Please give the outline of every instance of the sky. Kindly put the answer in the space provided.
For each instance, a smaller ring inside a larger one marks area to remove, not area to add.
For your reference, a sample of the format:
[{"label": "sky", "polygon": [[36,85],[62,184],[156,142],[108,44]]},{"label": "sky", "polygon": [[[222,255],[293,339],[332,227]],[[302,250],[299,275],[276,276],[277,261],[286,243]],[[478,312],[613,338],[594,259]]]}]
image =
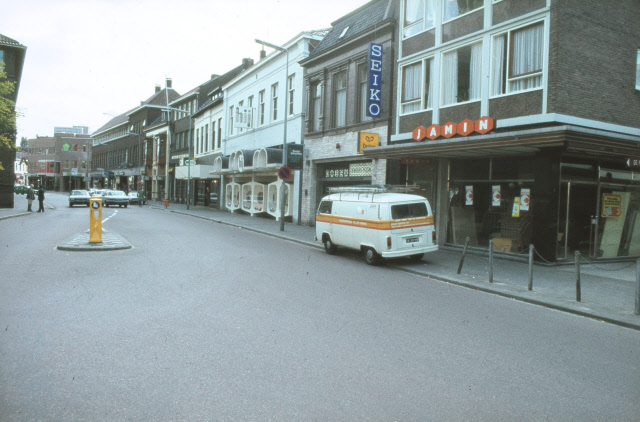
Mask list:
[{"label": "sky", "polygon": [[365,4],[367,0],[4,0],[0,6],[0,33],[28,47],[16,105],[17,113],[18,145],[22,137],[52,136],[54,127],[88,126],[91,133],[107,123],[111,118],[135,107],[153,95],[156,84],[165,87],[165,78],[171,78],[174,90],[182,94],[208,80],[212,74],[223,74],[239,65],[246,56],[258,62],[261,46],[255,43],[256,37],[280,46],[302,31],[329,28],[332,22]]}]

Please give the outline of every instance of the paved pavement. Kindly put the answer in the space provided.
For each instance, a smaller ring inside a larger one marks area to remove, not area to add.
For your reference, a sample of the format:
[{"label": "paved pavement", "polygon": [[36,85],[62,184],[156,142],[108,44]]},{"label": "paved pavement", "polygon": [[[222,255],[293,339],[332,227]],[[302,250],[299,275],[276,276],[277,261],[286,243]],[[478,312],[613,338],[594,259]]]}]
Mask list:
[{"label": "paved pavement", "polygon": [[[486,251],[467,254],[461,274],[456,274],[461,255],[461,249],[445,247],[436,252],[425,255],[422,261],[398,260],[388,261],[387,265],[402,271],[484,292],[498,295],[635,329],[640,331],[640,315],[635,315],[636,275],[638,265],[635,261],[612,263],[591,263],[585,260],[581,262],[581,301],[576,300],[576,278],[574,265],[558,265],[552,266],[536,264],[533,269],[533,289],[528,291],[529,269],[527,262],[494,255],[493,282],[489,282],[489,260]],[[315,228],[286,223],[284,231],[280,231],[280,223],[270,218],[253,217],[240,213],[231,213],[202,206],[192,206],[187,210],[186,205],[171,203],[167,209],[160,202],[152,201],[145,206],[153,212],[171,212],[238,227],[317,248],[322,248],[321,243],[314,241]],[[15,209],[0,209],[0,219],[29,215],[24,197],[16,194]],[[62,247],[85,241],[79,236],[88,236],[88,232],[63,241]],[[357,254],[344,250],[336,259],[355,258]],[[113,241],[121,250],[128,242],[121,238]]]}]

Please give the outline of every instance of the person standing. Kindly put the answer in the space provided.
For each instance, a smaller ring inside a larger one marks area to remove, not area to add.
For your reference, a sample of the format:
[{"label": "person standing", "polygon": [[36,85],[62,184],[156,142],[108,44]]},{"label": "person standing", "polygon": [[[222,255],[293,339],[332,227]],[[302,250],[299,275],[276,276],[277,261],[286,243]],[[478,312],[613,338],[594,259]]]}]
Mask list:
[{"label": "person standing", "polygon": [[35,194],[33,188],[34,187],[32,183],[28,188],[26,197],[28,202],[28,212],[32,212],[32,205],[33,201],[35,198]]},{"label": "person standing", "polygon": [[44,212],[44,206],[45,192],[43,186],[40,186],[39,191],[38,189],[38,194],[39,208],[38,212]]}]

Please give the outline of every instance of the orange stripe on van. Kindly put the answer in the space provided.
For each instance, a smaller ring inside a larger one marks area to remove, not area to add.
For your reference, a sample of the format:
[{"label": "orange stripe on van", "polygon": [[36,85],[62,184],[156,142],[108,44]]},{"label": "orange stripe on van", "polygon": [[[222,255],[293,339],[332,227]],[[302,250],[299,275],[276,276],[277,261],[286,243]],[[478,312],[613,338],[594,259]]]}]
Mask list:
[{"label": "orange stripe on van", "polygon": [[379,230],[389,230],[428,226],[434,225],[434,221],[433,216],[418,217],[394,220],[377,220],[354,218],[350,218],[342,216],[335,216],[328,214],[318,214],[316,217],[316,222],[332,223],[335,224]]}]

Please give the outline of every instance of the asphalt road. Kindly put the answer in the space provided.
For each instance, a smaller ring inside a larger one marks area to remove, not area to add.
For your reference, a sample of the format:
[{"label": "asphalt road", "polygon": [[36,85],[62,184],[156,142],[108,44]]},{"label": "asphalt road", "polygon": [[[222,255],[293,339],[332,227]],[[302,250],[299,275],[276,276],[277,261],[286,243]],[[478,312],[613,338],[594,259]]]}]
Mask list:
[{"label": "asphalt road", "polygon": [[220,420],[292,421],[415,421],[633,421],[640,415],[640,332],[404,273],[385,267],[370,267],[348,255],[330,257],[322,251],[232,227],[146,207],[104,209],[104,229],[118,233],[134,246],[130,250],[107,252],[63,252],[54,248],[65,239],[89,228],[88,208],[66,208],[66,196],[49,193],[47,201],[58,208],[38,214],[0,221],[0,349],[0,421],[197,421]]}]

